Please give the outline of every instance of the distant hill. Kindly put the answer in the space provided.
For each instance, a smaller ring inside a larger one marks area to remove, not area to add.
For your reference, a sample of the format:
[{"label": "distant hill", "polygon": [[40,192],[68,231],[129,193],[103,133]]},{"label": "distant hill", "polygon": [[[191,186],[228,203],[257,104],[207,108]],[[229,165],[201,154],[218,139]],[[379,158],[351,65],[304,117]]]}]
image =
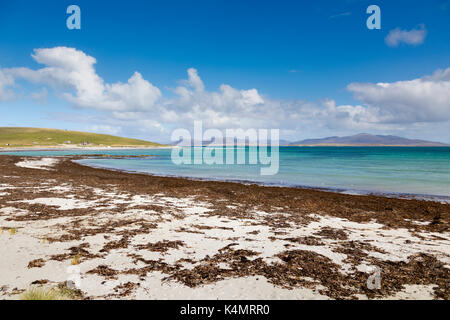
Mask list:
[{"label": "distant hill", "polygon": [[[389,135],[374,135],[362,133],[352,136],[340,137],[334,136],[321,139],[308,139],[296,142],[292,142],[285,140],[279,140],[279,145],[282,146],[450,146],[450,145],[438,142],[434,142],[422,140],[415,140]],[[214,146],[219,144],[213,141],[196,141],[193,139],[190,141],[181,141],[173,142],[172,145],[179,145],[186,146],[190,145],[199,146]],[[249,145],[248,141],[242,140],[237,140],[230,145],[244,146]],[[225,138],[222,145],[227,145]],[[270,140],[266,142],[270,145]]]},{"label": "distant hill", "polygon": [[[207,141],[205,140],[201,140],[203,141],[191,139],[191,141],[187,140],[179,140],[171,143],[171,145],[176,146],[211,146],[211,147],[220,145],[223,146],[241,146],[256,145],[253,143],[249,143],[249,142],[248,138],[247,140],[237,139],[232,142],[229,144],[226,139],[225,137],[222,141],[215,141],[212,139]],[[282,140],[281,138],[279,141],[279,145],[282,146],[289,146],[291,142],[287,140]],[[268,140],[264,143],[268,145],[272,142]]]},{"label": "distant hill", "polygon": [[291,146],[450,146],[450,145],[444,143],[410,139],[389,135],[374,135],[362,133],[357,135],[342,137],[337,137],[337,136],[320,139],[309,139],[290,143]]},{"label": "distant hill", "polygon": [[139,146],[146,147],[161,146],[160,144],[152,142],[127,138],[118,137],[110,135],[99,134],[83,132],[52,129],[28,128],[14,127],[0,127],[0,148],[17,147],[59,146],[63,145],[92,146]]}]

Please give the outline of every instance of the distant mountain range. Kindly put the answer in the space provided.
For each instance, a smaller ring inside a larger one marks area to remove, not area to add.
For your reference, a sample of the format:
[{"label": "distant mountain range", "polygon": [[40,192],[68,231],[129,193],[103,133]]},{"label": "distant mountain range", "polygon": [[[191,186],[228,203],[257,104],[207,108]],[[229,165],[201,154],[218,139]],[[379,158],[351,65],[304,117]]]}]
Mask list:
[{"label": "distant mountain range", "polygon": [[351,136],[339,137],[336,136],[319,139],[308,139],[289,143],[290,146],[450,146],[450,145],[438,142],[434,142],[422,140],[410,139],[389,135],[374,135],[363,133]]},{"label": "distant mountain range", "polygon": [[[309,139],[293,142],[285,140],[279,140],[279,145],[282,146],[412,146],[450,146],[450,145],[438,142],[434,142],[422,140],[409,139],[401,137],[389,135],[374,135],[363,133],[351,136],[341,137],[336,136],[319,139]],[[193,138],[192,141],[184,141],[180,144],[181,140],[172,144],[175,145],[186,146],[190,144],[197,146],[206,146],[208,145],[213,146],[218,144],[211,141],[195,141]],[[236,140],[235,145],[241,146],[248,145],[248,141],[242,140]]]}]

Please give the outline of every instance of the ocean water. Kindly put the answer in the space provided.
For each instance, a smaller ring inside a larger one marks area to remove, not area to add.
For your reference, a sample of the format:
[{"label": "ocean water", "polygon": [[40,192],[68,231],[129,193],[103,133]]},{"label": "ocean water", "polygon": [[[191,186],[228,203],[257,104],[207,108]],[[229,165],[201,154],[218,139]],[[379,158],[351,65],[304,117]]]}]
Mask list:
[{"label": "ocean water", "polygon": [[152,155],[156,157],[115,159],[86,159],[78,162],[85,165],[166,176],[177,176],[201,179],[252,182],[268,185],[306,187],[335,190],[340,192],[360,194],[372,193],[390,195],[420,196],[441,199],[447,203],[450,198],[450,148],[443,147],[305,147],[279,147],[279,173],[272,176],[260,176],[260,165],[175,165],[171,159],[172,149],[119,150],[85,151],[33,151],[6,153],[34,156],[45,156],[87,154],[136,155]]}]

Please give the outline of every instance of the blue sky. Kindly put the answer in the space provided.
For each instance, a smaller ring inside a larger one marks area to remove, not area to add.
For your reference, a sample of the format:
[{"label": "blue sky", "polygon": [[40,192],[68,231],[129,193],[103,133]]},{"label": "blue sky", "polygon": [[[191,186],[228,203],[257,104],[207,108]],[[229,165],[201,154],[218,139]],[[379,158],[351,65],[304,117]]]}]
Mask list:
[{"label": "blue sky", "polygon": [[[6,1],[0,2],[0,107],[2,111],[1,126],[33,126],[103,132],[168,142],[172,128],[192,126],[193,120],[202,120],[210,127],[270,127],[282,129],[282,138],[297,139],[364,132],[398,135],[450,142],[450,105],[448,91],[450,72],[445,72],[450,66],[450,0],[416,1],[363,1],[353,0],[331,1],[233,1],[129,1],[124,2],[112,1]],[[65,65],[61,70],[80,73],[73,81],[55,80],[54,76],[23,75],[17,68],[25,68],[33,72],[43,68],[61,67],[62,60],[73,54],[86,62],[86,68],[70,64],[71,71]],[[81,30],[68,30],[66,26],[66,7],[76,3],[81,9]],[[366,26],[366,7],[376,3],[381,9],[381,30],[369,30]],[[78,81],[89,83],[96,76],[104,86],[86,96]],[[135,83],[120,89],[120,94],[107,88],[115,84],[126,84],[136,71],[140,74]],[[31,56],[35,49],[51,49],[64,48],[55,61],[54,50],[38,53],[41,63]],[[95,75],[90,69],[91,63],[83,57],[95,57]],[[395,46],[386,39],[391,32],[398,41]],[[201,90],[195,86],[197,77],[202,84]],[[390,84],[389,88],[375,86],[379,83]],[[230,90],[221,90],[223,84],[229,85]]]}]

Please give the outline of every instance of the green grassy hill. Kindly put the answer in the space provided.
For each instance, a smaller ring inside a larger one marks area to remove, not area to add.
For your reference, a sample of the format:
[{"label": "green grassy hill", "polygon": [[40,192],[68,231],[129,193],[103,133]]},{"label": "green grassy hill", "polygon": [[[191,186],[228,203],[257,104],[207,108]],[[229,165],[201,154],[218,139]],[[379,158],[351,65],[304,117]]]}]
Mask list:
[{"label": "green grassy hill", "polygon": [[84,145],[93,147],[98,146],[144,146],[146,147],[161,146],[160,144],[147,141],[118,137],[110,135],[99,134],[83,132],[59,130],[55,129],[25,128],[0,127],[0,148],[22,147],[43,146],[76,145]]}]

